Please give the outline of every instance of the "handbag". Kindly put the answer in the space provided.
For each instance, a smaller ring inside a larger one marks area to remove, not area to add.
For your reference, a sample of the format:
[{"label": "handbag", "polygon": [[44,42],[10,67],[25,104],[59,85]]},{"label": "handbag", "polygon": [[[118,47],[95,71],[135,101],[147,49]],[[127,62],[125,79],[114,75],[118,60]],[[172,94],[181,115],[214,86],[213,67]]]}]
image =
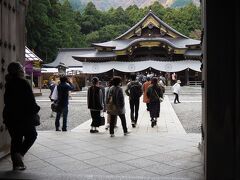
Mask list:
[{"label": "handbag", "polygon": [[105,125],[105,119],[103,111],[102,114],[100,117],[100,122],[99,126],[101,126]]},{"label": "handbag", "polygon": [[38,113],[36,113],[35,115],[34,113],[33,120],[33,125],[35,126],[39,126],[41,124],[40,121],[40,117]]},{"label": "handbag", "polygon": [[164,99],[161,97],[159,97],[156,91],[157,90],[154,90],[156,95],[157,95],[158,99],[159,99],[160,103],[163,102]]},{"label": "handbag", "polygon": [[54,102],[51,104],[51,108],[53,112],[59,112],[60,108],[58,102]]},{"label": "handbag", "polygon": [[109,100],[107,104],[106,103],[107,112],[111,112],[109,113],[113,112],[116,112],[117,110],[117,106],[114,104],[113,99],[113,98],[110,94],[109,99]]}]

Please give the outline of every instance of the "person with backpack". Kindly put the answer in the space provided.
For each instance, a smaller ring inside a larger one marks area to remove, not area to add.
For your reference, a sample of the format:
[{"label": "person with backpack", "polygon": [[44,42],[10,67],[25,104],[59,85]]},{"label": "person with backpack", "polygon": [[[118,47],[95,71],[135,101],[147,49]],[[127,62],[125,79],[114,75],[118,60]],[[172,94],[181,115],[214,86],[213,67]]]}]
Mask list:
[{"label": "person with backpack", "polygon": [[131,80],[127,85],[127,89],[126,87],[125,93],[129,96],[130,110],[131,117],[132,127],[135,128],[137,123],[138,117],[139,105],[140,101],[140,97],[141,97],[143,93],[142,88],[142,84],[140,82],[136,81],[136,76],[137,75],[133,74],[131,76]]},{"label": "person with backpack", "polygon": [[117,117],[118,116],[120,117],[123,131],[125,136],[129,134],[127,127],[125,113],[125,104],[123,92],[122,88],[120,86],[121,80],[122,82],[121,77],[117,76],[114,76],[112,80],[112,85],[108,91],[106,105],[107,103],[107,111],[110,115],[111,116],[110,121],[110,137],[114,137],[114,126],[116,125]]},{"label": "person with backpack", "polygon": [[[112,79],[108,82],[108,86],[106,90],[105,99],[105,105],[108,100],[107,98],[109,97],[109,93],[110,89],[112,86]],[[110,127],[110,124],[111,116],[109,112],[107,110],[107,124],[105,128],[107,131]],[[114,127],[117,128],[117,124],[116,126],[117,120],[117,115],[114,120],[115,123]],[[106,111],[107,109],[107,104],[106,106]]]}]

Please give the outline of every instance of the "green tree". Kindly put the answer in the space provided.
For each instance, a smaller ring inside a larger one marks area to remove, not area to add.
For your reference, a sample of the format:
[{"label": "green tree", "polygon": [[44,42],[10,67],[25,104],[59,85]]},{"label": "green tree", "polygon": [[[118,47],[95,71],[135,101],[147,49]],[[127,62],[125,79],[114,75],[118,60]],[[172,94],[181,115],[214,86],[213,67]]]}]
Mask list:
[{"label": "green tree", "polygon": [[96,9],[95,5],[91,2],[89,2],[86,7],[83,13],[82,17],[81,28],[82,26],[81,30],[83,34],[87,34],[97,30],[103,25],[102,14],[101,12]]},{"label": "green tree", "polygon": [[65,48],[88,47],[95,42],[102,42],[112,40],[119,36],[135,24],[148,13],[150,9],[160,18],[178,31],[193,38],[199,38],[201,26],[200,21],[200,8],[191,3],[185,7],[179,8],[165,8],[158,2],[153,3],[150,7],[139,8],[135,5],[130,6],[125,10],[120,7],[116,9],[112,8],[107,11],[101,11],[97,10],[94,4],[90,2],[86,6],[81,12],[77,10],[78,8],[73,9],[72,7],[82,6],[79,0],[29,0],[29,3],[26,20],[27,38],[27,45],[30,49],[34,49],[34,52],[47,63],[54,60],[57,54],[59,48]]},{"label": "green tree", "polygon": [[48,13],[51,9],[51,5],[49,0],[30,0],[29,3],[26,20],[27,36],[27,46],[31,49],[33,49],[44,61],[47,57],[47,52],[46,50],[49,43],[48,38],[46,38],[50,35],[49,33],[49,29],[51,26],[51,21],[49,18]]}]

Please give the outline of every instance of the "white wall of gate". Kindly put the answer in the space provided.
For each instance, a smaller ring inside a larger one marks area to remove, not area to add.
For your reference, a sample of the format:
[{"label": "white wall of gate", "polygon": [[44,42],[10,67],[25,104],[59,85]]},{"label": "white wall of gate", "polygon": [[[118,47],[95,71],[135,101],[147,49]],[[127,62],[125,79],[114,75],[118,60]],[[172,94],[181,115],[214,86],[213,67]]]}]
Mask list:
[{"label": "white wall of gate", "polygon": [[95,74],[102,73],[109,71],[113,69],[124,72],[136,72],[144,70],[150,67],[163,72],[178,72],[187,69],[187,68],[200,72],[201,61],[192,60],[172,61],[158,61],[148,60],[148,61],[128,62],[116,62],[118,61],[102,62],[93,63],[87,62],[83,62],[83,73]]}]

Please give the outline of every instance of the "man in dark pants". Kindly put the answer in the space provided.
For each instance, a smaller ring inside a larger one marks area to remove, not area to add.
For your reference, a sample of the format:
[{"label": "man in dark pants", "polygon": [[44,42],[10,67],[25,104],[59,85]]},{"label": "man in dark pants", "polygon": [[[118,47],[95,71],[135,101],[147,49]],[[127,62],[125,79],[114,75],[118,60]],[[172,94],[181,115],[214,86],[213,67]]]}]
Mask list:
[{"label": "man in dark pants", "polygon": [[55,123],[56,131],[60,131],[59,127],[60,125],[60,119],[62,113],[63,115],[63,120],[62,131],[67,131],[67,119],[68,113],[69,95],[69,91],[72,91],[74,89],[71,82],[70,82],[66,76],[62,76],[61,78],[60,76],[60,83],[57,87],[58,97],[57,101],[58,103],[59,109],[56,116]]},{"label": "man in dark pants", "polygon": [[23,68],[21,64],[17,62],[11,62],[8,67],[8,73],[5,78],[6,79],[4,99],[4,105],[3,116],[4,122],[8,130],[11,137],[11,157],[13,165],[13,170],[25,170],[26,168],[23,162],[23,157],[31,147],[37,138],[37,134],[34,122],[34,116],[39,112],[40,108],[36,103],[31,86],[25,78]]},{"label": "man in dark pants", "polygon": [[126,93],[129,97],[130,109],[131,113],[131,117],[132,127],[135,128],[137,123],[138,117],[139,106],[140,98],[143,92],[142,89],[142,84],[140,82],[136,81],[136,75],[134,74],[131,75],[131,80],[127,85],[127,87],[125,91]]}]

